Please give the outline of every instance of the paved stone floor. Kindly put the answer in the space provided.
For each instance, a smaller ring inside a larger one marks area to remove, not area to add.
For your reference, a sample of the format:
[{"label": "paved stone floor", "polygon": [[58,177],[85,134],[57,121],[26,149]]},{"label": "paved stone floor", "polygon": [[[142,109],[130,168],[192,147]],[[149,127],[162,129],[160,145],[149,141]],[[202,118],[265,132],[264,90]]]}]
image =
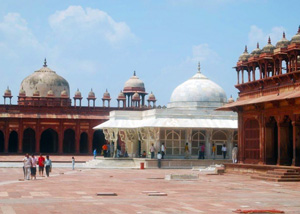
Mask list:
[{"label": "paved stone floor", "polygon": [[[237,209],[275,209],[282,210],[286,213],[300,213],[300,183],[276,183],[264,181],[252,180],[246,175],[229,174],[221,175],[201,175],[199,180],[169,181],[162,179],[167,174],[191,174],[196,172],[191,170],[151,169],[142,170],[134,169],[77,169],[73,171],[67,168],[54,168],[50,178],[40,177],[33,181],[18,181],[19,178],[23,178],[22,168],[0,168],[0,213],[10,214],[17,213],[43,214],[58,213],[131,213],[153,214],[172,213],[176,214],[185,213],[231,213]],[[142,193],[144,191],[156,191],[167,193],[167,196],[149,196]],[[96,192],[115,192],[118,196],[96,196]]]}]

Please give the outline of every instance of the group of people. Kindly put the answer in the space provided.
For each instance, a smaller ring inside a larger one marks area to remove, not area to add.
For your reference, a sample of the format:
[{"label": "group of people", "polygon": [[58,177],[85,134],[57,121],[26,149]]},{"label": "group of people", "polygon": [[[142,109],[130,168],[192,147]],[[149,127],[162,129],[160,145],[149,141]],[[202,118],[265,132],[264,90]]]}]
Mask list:
[{"label": "group of people", "polygon": [[[158,159],[164,159],[164,157],[166,153],[166,148],[163,142],[160,149],[160,151],[158,151],[157,158]],[[156,149],[153,143],[152,144],[150,148],[151,159],[153,159],[155,156]],[[146,157],[146,152],[144,151],[142,155],[142,157],[146,158],[144,157]]]},{"label": "group of people", "polygon": [[23,161],[24,164],[23,168],[24,176],[24,180],[34,180],[36,179],[36,175],[37,167],[38,167],[40,176],[43,176],[44,170],[44,168],[46,172],[46,176],[49,177],[49,175],[52,169],[52,162],[49,157],[49,155],[46,156],[46,159],[44,158],[42,154],[40,154],[39,158],[35,157],[35,156],[33,153],[30,157],[28,153],[27,153],[24,158]]}]

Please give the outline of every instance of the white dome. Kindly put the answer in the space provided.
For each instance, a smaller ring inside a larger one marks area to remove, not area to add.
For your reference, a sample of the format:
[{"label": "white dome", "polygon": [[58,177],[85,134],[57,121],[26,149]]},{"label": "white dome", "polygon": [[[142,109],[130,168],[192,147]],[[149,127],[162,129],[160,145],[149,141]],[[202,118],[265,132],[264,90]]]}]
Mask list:
[{"label": "white dome", "polygon": [[168,104],[168,108],[215,108],[219,107],[223,105],[227,102],[227,97],[225,91],[218,85],[212,81],[207,78],[207,77],[200,73],[200,68],[198,68],[198,71],[193,77],[176,87],[171,96],[170,103]]},{"label": "white dome", "polygon": [[36,89],[38,89],[41,97],[46,97],[48,93],[48,91],[52,89],[53,93],[55,97],[59,97],[62,90],[66,90],[66,91],[69,96],[69,85],[67,81],[62,77],[58,75],[54,71],[47,67],[46,61],[45,59],[44,65],[41,69],[36,71],[32,74],[27,77],[22,81],[21,86],[20,88],[24,90],[25,91],[27,96],[33,96],[34,93]]}]

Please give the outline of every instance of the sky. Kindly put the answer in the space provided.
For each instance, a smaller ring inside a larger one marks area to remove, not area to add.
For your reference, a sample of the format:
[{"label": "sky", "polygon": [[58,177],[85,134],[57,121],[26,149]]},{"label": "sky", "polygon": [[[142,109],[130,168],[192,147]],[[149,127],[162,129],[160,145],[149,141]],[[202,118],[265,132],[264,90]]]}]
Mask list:
[{"label": "sky", "polygon": [[237,82],[237,75],[233,69],[246,44],[250,52],[255,48],[258,41],[261,48],[267,44],[267,40],[270,35],[273,46],[281,38],[284,30],[288,39],[295,35],[300,24],[300,1],[296,0],[281,1],[271,0],[121,0],[53,0],[49,1],[37,0],[0,0],[0,93],[4,93],[5,89],[9,86],[14,96],[12,102],[16,104],[21,82],[26,77],[42,67],[45,56],[49,67],[67,80],[70,86],[70,97],[74,96],[76,89],[80,90],[84,98],[83,105],[88,105],[86,100],[89,90],[93,89],[97,97],[96,106],[102,105],[101,97],[107,88],[112,98],[112,106],[116,106],[116,99],[125,82],[132,76],[134,71],[140,79],[144,81],[147,93],[153,92],[158,100],[157,105],[167,105],[173,90],[196,73],[199,60],[201,64],[201,72],[224,89],[228,98],[232,95],[235,100],[239,93],[234,86]]}]

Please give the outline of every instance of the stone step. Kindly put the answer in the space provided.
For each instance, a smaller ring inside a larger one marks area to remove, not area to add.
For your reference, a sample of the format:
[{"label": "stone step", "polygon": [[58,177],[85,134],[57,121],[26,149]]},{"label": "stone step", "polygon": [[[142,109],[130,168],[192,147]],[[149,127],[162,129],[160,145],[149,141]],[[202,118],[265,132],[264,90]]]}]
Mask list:
[{"label": "stone step", "polygon": [[279,179],[278,178],[270,177],[264,177],[257,175],[252,175],[251,178],[254,179],[260,180],[273,181],[277,182]]},{"label": "stone step", "polygon": [[300,182],[300,178],[280,178],[282,179],[278,179],[278,182]]},{"label": "stone step", "polygon": [[273,177],[273,176],[271,177],[265,176],[261,174],[259,174],[251,176],[252,179],[264,180],[268,181],[283,182],[298,182],[300,181],[300,177],[283,177],[277,178],[279,177]]},{"label": "stone step", "polygon": [[283,175],[281,176],[290,175],[300,175],[300,173],[298,172],[290,172],[276,171],[267,171],[267,174],[278,175]]},{"label": "stone step", "polygon": [[274,169],[274,171],[283,172],[299,172],[297,170],[293,169]]},{"label": "stone step", "polygon": [[288,175],[290,174],[286,175],[272,174],[261,173],[257,175],[260,175],[258,176],[267,177],[282,178],[300,178],[300,175]]}]

